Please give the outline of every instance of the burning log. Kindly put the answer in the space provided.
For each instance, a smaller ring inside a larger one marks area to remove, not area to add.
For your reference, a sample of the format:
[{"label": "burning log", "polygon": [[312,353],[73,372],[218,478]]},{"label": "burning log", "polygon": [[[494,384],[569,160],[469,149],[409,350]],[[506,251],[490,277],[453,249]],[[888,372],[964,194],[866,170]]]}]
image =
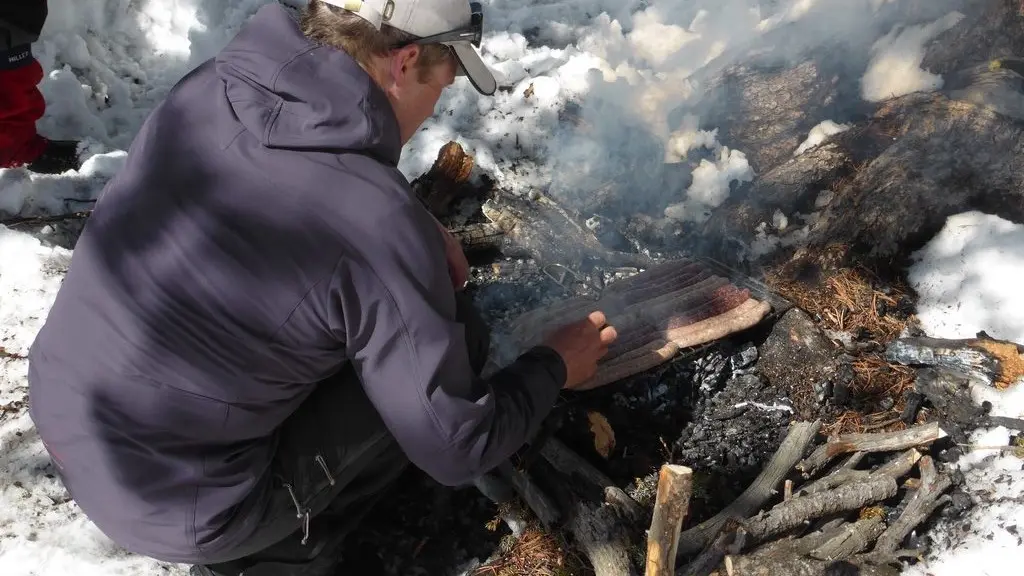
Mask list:
[{"label": "burning log", "polygon": [[676,553],[681,525],[688,511],[692,487],[692,470],[686,467],[666,464],[660,469],[657,495],[653,513],[653,517],[648,534],[646,576],[671,576],[675,573]]},{"label": "burning log", "polygon": [[1024,376],[1024,357],[1020,346],[1011,342],[982,337],[972,339],[952,340],[919,337],[899,339],[891,343],[885,352],[888,360],[911,366],[932,366],[957,371],[976,378],[988,385],[1005,388]]},{"label": "burning log", "polygon": [[497,225],[490,223],[480,223],[454,228],[450,230],[454,237],[459,241],[462,246],[464,251],[468,253],[496,249],[500,247],[505,235]]},{"label": "burning log", "polygon": [[417,195],[431,213],[440,218],[449,213],[452,203],[464,196],[472,195],[475,191],[468,183],[475,163],[472,157],[465,153],[464,149],[456,142],[448,142],[439,150],[437,158],[429,171],[411,184]]},{"label": "burning log", "polygon": [[607,249],[590,230],[581,225],[553,201],[543,195],[532,200],[508,194],[501,194],[485,202],[481,207],[484,215],[504,233],[503,251],[507,254],[528,256],[544,264],[561,264],[572,270],[580,270],[585,263],[596,260],[614,267],[626,267],[647,268],[654,262],[644,254],[619,252]]},{"label": "burning log", "polygon": [[909,428],[903,431],[880,433],[850,434],[839,436],[825,444],[820,446],[809,456],[798,464],[796,468],[807,476],[811,475],[838,455],[851,452],[884,452],[902,450],[931,443],[942,437],[942,432],[937,423],[933,422]]}]

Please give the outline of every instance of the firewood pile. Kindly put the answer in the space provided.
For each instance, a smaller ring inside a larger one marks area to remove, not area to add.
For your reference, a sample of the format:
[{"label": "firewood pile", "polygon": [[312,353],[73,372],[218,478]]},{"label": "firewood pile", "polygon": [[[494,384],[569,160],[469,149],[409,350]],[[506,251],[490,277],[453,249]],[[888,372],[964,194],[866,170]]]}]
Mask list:
[{"label": "firewood pile", "polygon": [[988,416],[970,400],[970,386],[1004,388],[1024,377],[1020,346],[981,335],[972,340],[943,340],[909,337],[892,341],[886,355],[917,369],[916,390],[930,405],[927,417],[898,431],[834,435],[822,439],[822,421],[793,421],[784,440],[753,482],[735,500],[704,521],[687,525],[694,474],[685,462],[666,462],[659,471],[653,506],[640,504],[597,468],[554,437],[541,443],[537,461],[521,460],[517,466],[510,463],[488,481],[499,484],[508,478],[508,495],[516,494],[546,526],[567,531],[599,576],[639,575],[654,576],[806,576],[842,573],[896,576],[901,560],[918,558],[921,550],[907,548],[908,537],[952,501],[952,492],[962,480],[954,469],[937,461],[963,446],[949,436],[964,437],[964,429],[997,425],[1024,431],[1024,421]]}]

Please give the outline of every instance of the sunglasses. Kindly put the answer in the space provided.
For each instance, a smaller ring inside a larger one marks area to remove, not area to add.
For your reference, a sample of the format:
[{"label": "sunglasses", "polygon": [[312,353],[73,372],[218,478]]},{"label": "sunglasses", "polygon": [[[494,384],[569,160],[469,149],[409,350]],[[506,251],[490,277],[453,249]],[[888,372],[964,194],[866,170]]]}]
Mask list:
[{"label": "sunglasses", "polygon": [[478,2],[470,2],[471,18],[468,27],[461,28],[396,44],[393,48],[399,48],[413,44],[445,44],[455,42],[469,42],[479,49],[481,43],[483,27],[483,11],[482,4]]}]

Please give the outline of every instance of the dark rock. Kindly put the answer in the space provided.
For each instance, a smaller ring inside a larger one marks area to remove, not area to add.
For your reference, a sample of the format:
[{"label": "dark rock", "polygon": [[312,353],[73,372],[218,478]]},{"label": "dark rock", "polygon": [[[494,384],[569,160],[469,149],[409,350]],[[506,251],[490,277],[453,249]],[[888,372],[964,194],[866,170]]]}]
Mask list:
[{"label": "dark rock", "polygon": [[879,406],[882,411],[887,411],[892,409],[895,405],[895,401],[890,397],[883,397],[879,402]]},{"label": "dark rock", "polygon": [[837,406],[843,407],[849,403],[851,398],[851,389],[855,376],[852,366],[848,363],[843,363],[833,380],[832,391],[832,402]]},{"label": "dark rock", "polygon": [[755,345],[748,343],[740,352],[730,357],[730,363],[733,373],[751,367],[758,359],[758,351]]},{"label": "dark rock", "polygon": [[777,323],[761,348],[761,356],[758,364],[760,372],[773,387],[787,394],[794,404],[801,417],[810,418],[816,413],[815,388],[827,385],[829,390],[833,390],[831,384],[840,371],[840,365],[836,358],[838,350],[804,311],[794,308],[787,312]]}]

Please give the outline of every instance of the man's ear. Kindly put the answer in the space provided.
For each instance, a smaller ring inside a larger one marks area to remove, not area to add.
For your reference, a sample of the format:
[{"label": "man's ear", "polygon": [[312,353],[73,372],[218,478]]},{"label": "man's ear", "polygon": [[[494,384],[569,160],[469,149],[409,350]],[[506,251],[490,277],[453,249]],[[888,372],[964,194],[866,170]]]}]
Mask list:
[{"label": "man's ear", "polygon": [[417,79],[416,70],[418,60],[421,54],[421,47],[415,44],[411,44],[395,51],[391,60],[391,72],[392,76],[396,82],[403,85],[407,83],[410,78]]}]

